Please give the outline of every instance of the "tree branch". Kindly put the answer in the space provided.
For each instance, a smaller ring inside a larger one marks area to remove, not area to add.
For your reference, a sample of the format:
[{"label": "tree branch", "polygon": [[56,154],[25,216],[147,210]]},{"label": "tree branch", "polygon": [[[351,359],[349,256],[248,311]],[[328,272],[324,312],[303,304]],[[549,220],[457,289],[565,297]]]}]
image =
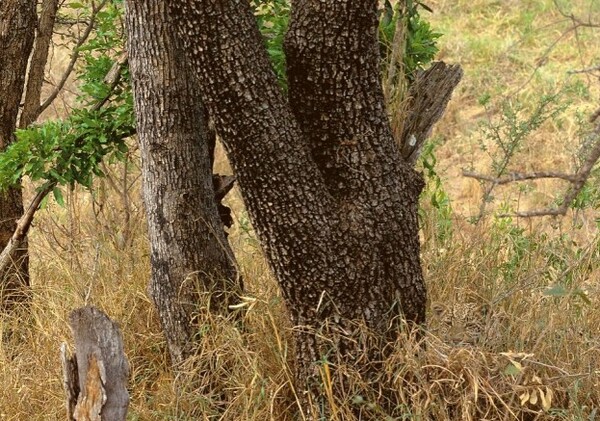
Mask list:
[{"label": "tree branch", "polygon": [[[501,217],[508,217],[512,216],[519,217],[564,216],[567,212],[571,204],[576,198],[581,191],[596,164],[600,158],[600,140],[596,139],[594,144],[582,166],[575,174],[568,174],[552,172],[537,172],[525,174],[519,173],[510,173],[507,177],[497,178],[467,171],[463,171],[463,176],[494,183],[496,185],[502,185],[527,180],[547,178],[557,178],[569,181],[571,185],[567,190],[561,205],[556,208],[550,208],[503,214],[498,215]],[[596,138],[600,133],[600,125],[593,131]]]},{"label": "tree branch", "polygon": [[91,33],[95,23],[95,19],[98,13],[108,2],[108,0],[104,0],[97,6],[93,6],[88,25],[74,47],[69,63],[58,84],[45,101],[39,106],[38,114],[40,114],[51,105],[63,88],[71,74],[79,57],[80,52],[79,49],[86,41]]},{"label": "tree branch", "polygon": [[13,256],[15,252],[22,244],[30,228],[34,215],[43,199],[49,194],[56,185],[56,183],[50,183],[36,194],[26,211],[17,223],[17,226],[12,236],[0,255],[0,273],[4,273],[5,269],[10,265],[13,260]]},{"label": "tree branch", "polygon": [[556,178],[565,180],[571,182],[575,182],[577,179],[577,175],[549,171],[544,173],[544,171],[528,173],[510,173],[505,177],[497,177],[489,176],[469,171],[463,170],[462,175],[465,177],[490,182],[496,185],[503,185],[515,182],[529,180],[548,178]]}]

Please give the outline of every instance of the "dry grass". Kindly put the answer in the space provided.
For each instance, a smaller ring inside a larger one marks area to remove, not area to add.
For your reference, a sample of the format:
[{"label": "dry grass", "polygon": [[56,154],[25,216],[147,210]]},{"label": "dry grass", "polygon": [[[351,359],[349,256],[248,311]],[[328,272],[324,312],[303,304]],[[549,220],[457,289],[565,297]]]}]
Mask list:
[{"label": "dry grass", "polygon": [[[441,59],[462,64],[467,74],[436,133],[442,144],[437,148],[438,168],[455,212],[450,215],[430,206],[427,194],[423,202],[423,260],[430,296],[429,327],[423,352],[409,339],[400,340],[391,356],[384,363],[384,379],[404,406],[397,409],[396,420],[495,420],[536,419],[593,420],[600,405],[600,281],[600,244],[596,235],[593,212],[578,215],[579,230],[571,218],[530,222],[487,217],[478,225],[470,225],[465,219],[478,211],[481,191],[477,183],[459,176],[461,169],[473,162],[478,170],[485,171],[489,162],[477,145],[478,123],[487,116],[477,99],[490,92],[494,105],[502,96],[518,94],[526,106],[532,106],[540,92],[549,92],[566,83],[573,85],[571,100],[586,113],[597,106],[598,85],[584,76],[566,76],[566,71],[600,63],[600,38],[589,29],[567,35],[549,52],[548,48],[569,26],[549,0],[503,2],[431,0],[434,25],[446,34],[442,39]],[[174,377],[167,360],[166,347],[155,315],[145,291],[150,269],[137,180],[127,206],[106,181],[98,181],[93,197],[82,191],[69,192],[65,210],[50,204],[37,220],[32,236],[33,306],[22,320],[1,319],[0,330],[21,329],[0,347],[0,420],[64,420],[63,397],[58,352],[61,341],[71,342],[66,320],[70,310],[85,304],[95,304],[120,323],[132,368],[130,420],[289,420],[284,414],[295,405],[294,391],[290,385],[292,356],[289,325],[280,294],[261,254],[237,192],[229,198],[238,222],[230,236],[247,283],[249,300],[243,334],[229,321],[207,317],[202,330],[202,346],[192,368]],[[572,166],[572,152],[577,149],[575,111],[568,111],[559,124],[546,123],[521,152],[516,163],[522,169],[551,168],[568,171]],[[366,385],[348,366],[324,372],[324,386],[355,385],[346,390],[346,400],[326,402],[337,410],[337,420],[352,420],[349,410],[360,407],[366,419],[386,420],[376,403],[377,387]],[[508,188],[501,194],[516,207],[538,206],[555,196],[559,185],[538,183],[532,195]],[[600,11],[599,2],[573,1],[574,9]],[[134,183],[137,170],[133,168],[127,177]],[[122,169],[114,168],[113,177],[118,177]],[[220,158],[222,170],[228,165]]]}]

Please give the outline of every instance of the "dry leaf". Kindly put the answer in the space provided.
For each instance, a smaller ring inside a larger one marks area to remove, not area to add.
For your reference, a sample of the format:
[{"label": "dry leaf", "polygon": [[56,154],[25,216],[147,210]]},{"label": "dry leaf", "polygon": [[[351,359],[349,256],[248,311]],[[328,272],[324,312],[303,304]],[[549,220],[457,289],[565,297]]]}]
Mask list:
[{"label": "dry leaf", "polygon": [[528,391],[525,391],[524,393],[520,395],[521,406],[523,406],[529,401],[530,395]]},{"label": "dry leaf", "polygon": [[544,411],[548,411],[551,407],[552,399],[552,390],[548,387],[546,387],[546,393],[545,395],[543,394],[541,389],[539,389],[540,391],[540,395],[542,408]]},{"label": "dry leaf", "polygon": [[532,405],[536,405],[536,404],[538,400],[537,391],[534,389],[531,394],[529,401]]}]

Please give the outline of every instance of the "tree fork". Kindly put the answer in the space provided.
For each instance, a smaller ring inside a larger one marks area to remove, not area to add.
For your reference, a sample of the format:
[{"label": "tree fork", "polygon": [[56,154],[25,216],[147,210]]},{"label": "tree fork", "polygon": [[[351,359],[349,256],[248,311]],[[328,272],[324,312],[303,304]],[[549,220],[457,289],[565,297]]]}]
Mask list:
[{"label": "tree fork", "polygon": [[[424,184],[421,176],[403,160],[390,128],[380,84],[377,36],[376,1],[294,2],[289,34],[286,41],[290,82],[290,105],[278,87],[251,9],[247,2],[200,0],[171,3],[188,59],[196,71],[204,99],[233,166],[244,200],[269,262],[283,291],[296,331],[296,362],[298,386],[303,392],[301,412],[312,415],[321,400],[318,384],[320,377],[318,365],[333,347],[338,357],[349,362],[368,349],[355,326],[362,321],[377,336],[379,345],[396,338],[401,315],[412,325],[425,323],[426,294],[420,265],[417,210],[418,198]],[[381,354],[376,351],[367,351],[366,374],[373,373]]]}]

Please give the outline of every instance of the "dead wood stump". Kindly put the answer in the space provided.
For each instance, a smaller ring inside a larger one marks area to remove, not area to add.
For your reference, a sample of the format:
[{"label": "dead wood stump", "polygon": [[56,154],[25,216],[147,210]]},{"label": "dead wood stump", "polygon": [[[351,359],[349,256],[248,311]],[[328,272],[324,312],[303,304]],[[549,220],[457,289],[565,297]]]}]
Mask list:
[{"label": "dead wood stump", "polygon": [[74,336],[75,346],[75,352],[71,357],[65,343],[61,347],[61,359],[63,370],[63,378],[66,395],[67,414],[69,420],[84,421],[125,421],[129,400],[129,394],[126,387],[129,374],[129,365],[123,350],[123,342],[121,333],[117,325],[97,308],[87,306],[75,310],[70,314],[69,323]]}]

